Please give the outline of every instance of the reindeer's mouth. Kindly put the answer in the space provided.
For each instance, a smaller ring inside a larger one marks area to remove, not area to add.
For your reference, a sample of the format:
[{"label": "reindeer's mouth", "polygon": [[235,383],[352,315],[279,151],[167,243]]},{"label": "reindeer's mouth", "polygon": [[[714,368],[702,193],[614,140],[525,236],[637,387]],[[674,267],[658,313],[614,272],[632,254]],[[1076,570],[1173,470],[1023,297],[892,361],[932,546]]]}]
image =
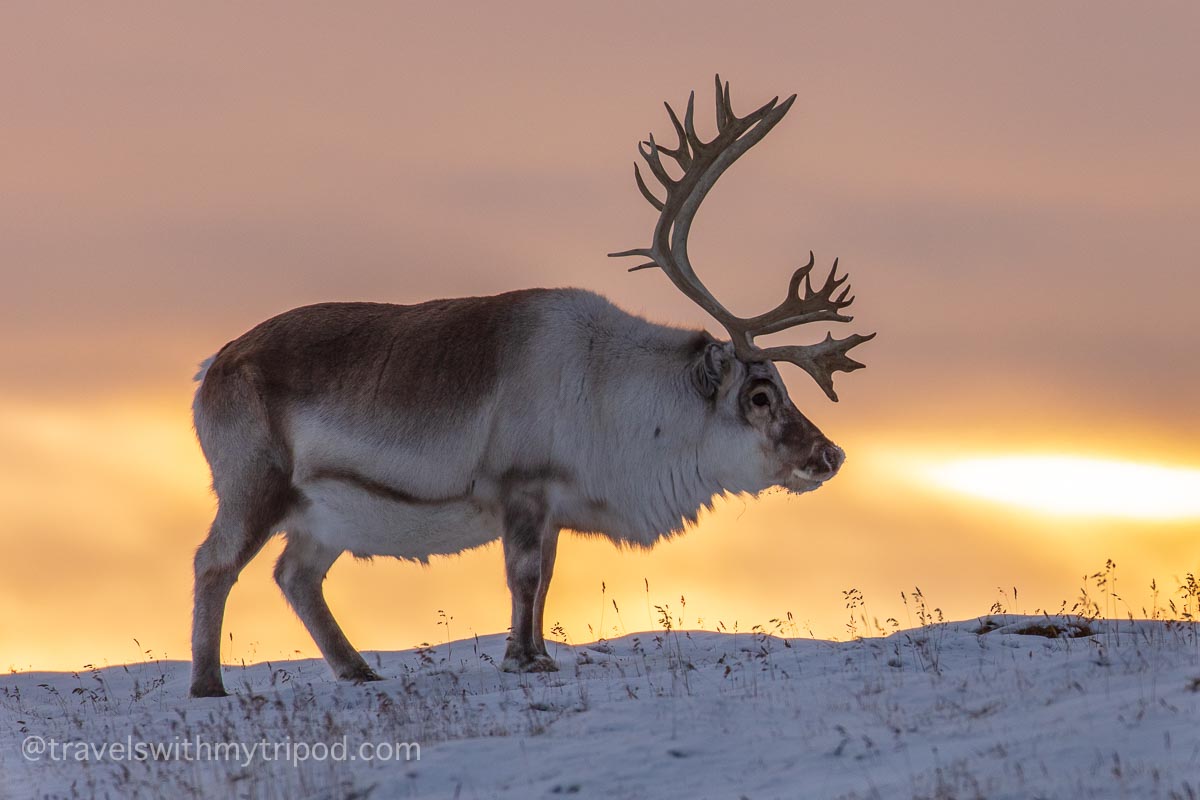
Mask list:
[{"label": "reindeer's mouth", "polygon": [[825,481],[812,478],[809,473],[795,467],[783,483],[784,488],[791,493],[796,494],[802,494],[813,491],[821,487]]}]

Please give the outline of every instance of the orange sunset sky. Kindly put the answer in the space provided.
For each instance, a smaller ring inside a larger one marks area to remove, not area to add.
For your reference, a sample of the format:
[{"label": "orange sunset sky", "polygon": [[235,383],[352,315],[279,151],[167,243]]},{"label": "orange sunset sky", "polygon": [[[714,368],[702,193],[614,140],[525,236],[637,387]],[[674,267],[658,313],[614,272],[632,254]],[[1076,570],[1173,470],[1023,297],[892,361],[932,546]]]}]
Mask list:
[{"label": "orange sunset sky", "polygon": [[[670,141],[662,100],[683,103],[695,87],[701,133],[712,131],[711,75],[731,80],[735,110],[746,111],[775,95],[800,95],[787,119],[720,181],[697,220],[690,252],[710,288],[738,313],[773,307],[810,248],[825,267],[838,255],[857,289],[855,331],[880,335],[854,352],[870,368],[836,379],[842,402],[832,405],[800,370],[783,367],[794,400],[849,456],[841,475],[814,495],[729,499],[687,535],[649,552],[619,552],[605,542],[570,538],[562,546],[547,613],[575,641],[655,627],[653,605],[686,603],[685,625],[747,629],[789,612],[818,637],[846,636],[842,590],[859,588],[872,615],[905,619],[899,593],[917,587],[950,618],[982,614],[1015,584],[1023,611],[1074,601],[1083,574],[1116,560],[1120,595],[1139,616],[1155,577],[1166,594],[1200,565],[1200,334],[1196,306],[1200,291],[1200,4],[697,3],[5,4],[0,26],[0,668],[69,668],[158,657],[188,659],[192,557],[215,508],[189,418],[195,364],[262,319],[297,305],[325,300],[415,301],[536,286],[585,286],[655,320],[720,329],[655,271],[630,274],[606,252],[647,244],[654,217],[630,177],[636,142],[650,130]],[[446,612],[452,637],[505,630],[509,611],[499,546],[429,565],[341,560],[331,572],[326,593],[350,639],[364,651],[445,640],[438,611]],[[248,567],[229,600],[224,657],[233,662],[317,654],[269,576],[278,541]],[[1173,468],[1169,473],[1075,470],[1083,461],[1053,461],[1044,476],[1023,460],[970,472],[958,460],[1002,457],[1098,459]],[[797,343],[823,337],[823,328],[780,336]]]}]

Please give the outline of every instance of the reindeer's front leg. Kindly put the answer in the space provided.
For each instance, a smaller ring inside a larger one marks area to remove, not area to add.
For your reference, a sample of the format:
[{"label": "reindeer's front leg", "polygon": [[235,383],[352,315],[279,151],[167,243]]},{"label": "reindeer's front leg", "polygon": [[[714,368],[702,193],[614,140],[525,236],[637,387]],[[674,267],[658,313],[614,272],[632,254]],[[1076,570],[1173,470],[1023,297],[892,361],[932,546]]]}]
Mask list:
[{"label": "reindeer's front leg", "polygon": [[541,611],[552,570],[558,531],[551,529],[545,492],[540,487],[516,486],[510,488],[505,497],[503,543],[508,584],[512,595],[512,622],[510,638],[501,667],[504,671],[556,671],[558,665],[545,653],[541,629]]}]

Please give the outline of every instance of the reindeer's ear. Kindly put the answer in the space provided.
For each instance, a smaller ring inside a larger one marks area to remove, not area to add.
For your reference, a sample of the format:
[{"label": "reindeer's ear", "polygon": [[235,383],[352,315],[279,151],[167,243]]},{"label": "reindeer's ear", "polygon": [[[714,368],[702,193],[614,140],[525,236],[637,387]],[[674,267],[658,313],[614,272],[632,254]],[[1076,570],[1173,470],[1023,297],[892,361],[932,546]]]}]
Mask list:
[{"label": "reindeer's ear", "polygon": [[717,395],[735,357],[732,344],[728,342],[709,342],[699,353],[693,364],[693,380],[697,390],[703,397],[711,399]]}]

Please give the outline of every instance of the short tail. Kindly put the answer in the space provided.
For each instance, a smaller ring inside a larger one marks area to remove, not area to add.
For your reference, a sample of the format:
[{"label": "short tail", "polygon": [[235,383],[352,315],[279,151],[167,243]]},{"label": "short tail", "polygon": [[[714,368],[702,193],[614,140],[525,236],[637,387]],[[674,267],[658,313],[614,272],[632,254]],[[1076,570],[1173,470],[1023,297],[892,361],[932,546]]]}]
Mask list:
[{"label": "short tail", "polygon": [[200,398],[201,390],[205,378],[210,368],[218,355],[214,354],[200,363],[194,378],[196,382],[196,390],[193,397],[192,409],[193,417],[193,424],[198,426],[197,420],[199,412]]},{"label": "short tail", "polygon": [[215,354],[208,357],[199,364],[198,370],[192,379],[198,383],[202,383],[208,371],[217,356]]}]

